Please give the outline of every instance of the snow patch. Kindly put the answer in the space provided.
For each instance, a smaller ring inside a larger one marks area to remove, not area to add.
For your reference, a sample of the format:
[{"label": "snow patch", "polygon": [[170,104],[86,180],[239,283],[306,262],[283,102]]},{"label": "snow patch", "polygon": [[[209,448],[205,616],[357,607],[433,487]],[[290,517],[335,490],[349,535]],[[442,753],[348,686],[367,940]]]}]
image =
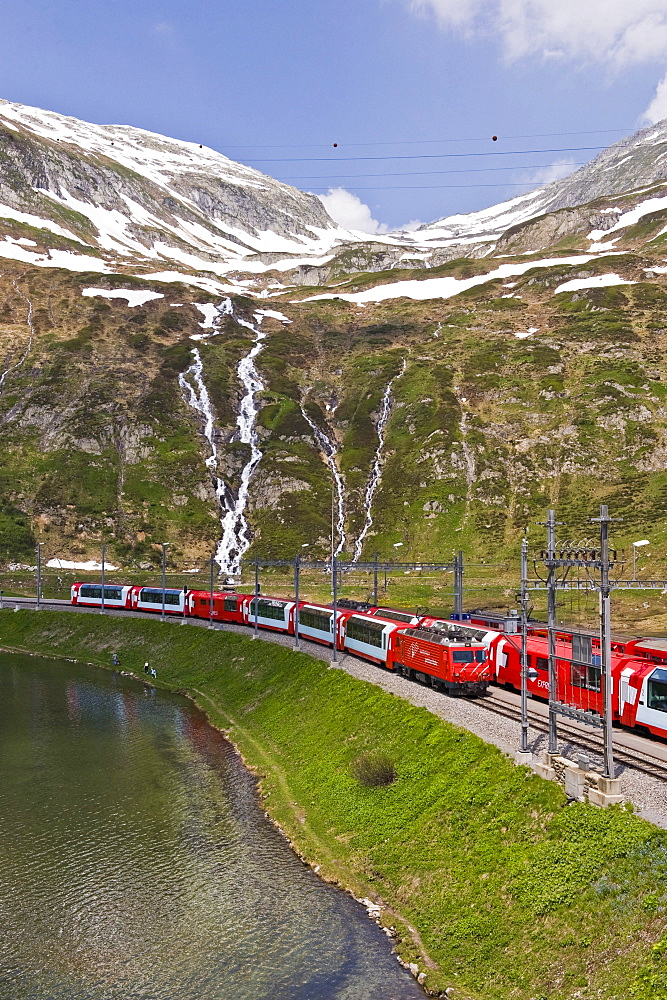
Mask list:
[{"label": "snow patch", "polygon": [[26,250],[23,246],[3,241],[0,244],[0,258],[12,259],[38,267],[49,268],[60,268],[77,272],[88,272],[109,273],[110,269],[102,260],[89,256],[79,255],[69,251],[50,249],[45,256]]},{"label": "snow patch", "polygon": [[259,310],[254,314],[260,324],[264,317],[275,319],[284,324],[291,324],[292,320],[287,317],[283,314],[274,310]]},{"label": "snow patch", "polygon": [[497,279],[517,275],[521,275],[534,268],[546,268],[567,265],[577,265],[600,259],[605,255],[583,255],[570,257],[552,258],[518,264],[504,264],[492,271],[466,279],[458,279],[454,277],[431,278],[419,280],[415,279],[384,284],[356,293],[321,294],[302,300],[307,302],[326,299],[337,298],[359,304],[370,302],[378,302],[394,298],[405,297],[417,300],[423,300],[439,298],[445,299],[455,296],[468,289]]},{"label": "snow patch", "polygon": [[205,330],[211,330],[215,329],[217,320],[219,316],[218,308],[215,303],[194,303],[195,306],[200,312],[204,318],[204,321],[199,323],[200,327]]},{"label": "snow patch", "polygon": [[667,197],[648,199],[629,211],[621,214],[613,227],[608,230],[594,230],[588,236],[588,240],[599,241],[615,231],[626,228],[635,224],[644,216],[651,213],[667,209]]},{"label": "snow patch", "polygon": [[113,299],[126,299],[128,306],[132,308],[143,305],[147,302],[156,299],[163,298],[164,294],[146,290],[122,289],[115,289],[111,290],[98,288],[89,287],[82,290],[82,296],[87,297],[103,297]]},{"label": "snow patch", "polygon": [[5,205],[0,205],[0,218],[10,219],[22,223],[29,225],[35,228],[45,229],[55,234],[77,242],[85,246],[86,244],[77,236],[52,221],[27,213],[22,212]]},{"label": "snow patch", "polygon": [[619,275],[612,273],[602,275],[579,279],[573,279],[558,286],[554,291],[554,295],[564,292],[568,292],[591,288],[599,288],[620,285],[630,285],[636,282],[624,280]]},{"label": "snow patch", "polygon": [[[101,571],[102,564],[93,560],[83,562],[64,560],[55,558],[48,561],[45,565],[49,568],[63,570]],[[111,563],[105,562],[105,570],[113,571],[119,568]]]}]

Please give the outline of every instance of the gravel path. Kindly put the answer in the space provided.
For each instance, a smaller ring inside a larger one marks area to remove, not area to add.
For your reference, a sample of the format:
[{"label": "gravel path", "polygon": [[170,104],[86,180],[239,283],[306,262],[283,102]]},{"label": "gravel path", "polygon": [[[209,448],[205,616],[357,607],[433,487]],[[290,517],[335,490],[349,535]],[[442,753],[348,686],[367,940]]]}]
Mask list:
[{"label": "gravel path", "polygon": [[[511,757],[520,747],[520,722],[497,715],[485,708],[482,700],[451,697],[401,677],[372,664],[338,651],[336,664],[332,664],[332,649],[301,638],[300,643],[302,651],[347,672],[351,676],[377,685],[386,691],[396,695],[416,706],[425,708],[438,717],[472,732],[486,742],[495,745]],[[616,772],[622,780],[623,794],[633,805],[637,814],[658,826],[667,828],[667,783],[619,764]],[[574,742],[564,739],[559,747],[564,756],[575,757],[582,753],[594,767],[602,764],[602,760],[589,749],[580,747]],[[274,642],[294,649],[294,637],[260,630],[256,641]],[[547,749],[547,735],[530,730],[530,748],[535,756]],[[249,627],[233,624],[226,624],[215,628],[249,636]],[[96,613],[93,609],[76,608],[68,604],[58,605],[57,610]],[[207,627],[208,622],[195,619],[185,619],[186,624]],[[133,612],[108,612],[125,618]],[[169,625],[179,624],[181,620],[168,619]],[[5,600],[5,606],[20,602]]]}]

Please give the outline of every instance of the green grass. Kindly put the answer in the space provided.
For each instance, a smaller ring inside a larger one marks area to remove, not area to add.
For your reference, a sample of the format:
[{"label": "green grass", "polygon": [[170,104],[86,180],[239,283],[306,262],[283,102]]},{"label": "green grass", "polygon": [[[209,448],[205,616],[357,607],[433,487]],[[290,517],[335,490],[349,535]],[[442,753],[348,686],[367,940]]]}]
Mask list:
[{"label": "green grass", "polygon": [[[498,749],[426,712],[308,656],[241,635],[149,621],[21,611],[0,613],[0,639],[4,646],[71,657],[109,666],[112,651],[119,652],[123,668],[137,671],[146,658],[157,668],[159,684],[192,694],[217,726],[226,730],[261,776],[265,805],[310,862],[320,864],[323,876],[386,904],[385,922],[396,926],[400,953],[426,970],[429,990],[455,986],[457,996],[479,998],[634,998],[658,1000],[667,996],[667,962],[661,941],[667,909],[667,835],[619,807],[605,811],[581,804],[568,807],[561,789],[512,764]],[[396,768],[395,782],[370,788],[355,777],[354,766],[362,755],[380,756]]]}]

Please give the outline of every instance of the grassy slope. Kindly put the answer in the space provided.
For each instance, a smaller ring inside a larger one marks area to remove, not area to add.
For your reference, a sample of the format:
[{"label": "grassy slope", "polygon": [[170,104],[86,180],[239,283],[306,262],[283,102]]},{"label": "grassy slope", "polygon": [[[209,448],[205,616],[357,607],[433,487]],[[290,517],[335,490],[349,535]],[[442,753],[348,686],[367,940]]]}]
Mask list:
[{"label": "grassy slope", "polygon": [[[258,422],[263,457],[252,481],[248,516],[260,558],[290,558],[307,542],[311,556],[325,557],[329,548],[331,478],[298,407],[307,386],[310,418],[332,424],[347,488],[349,552],[364,520],[364,492],[376,445],[375,425],[384,388],[406,358],[408,370],[394,384],[395,405],[386,430],[386,465],[373,505],[374,522],[363,556],[447,559],[460,547],[469,559],[516,564],[519,538],[528,527],[534,549],[541,547],[544,511],[554,505],[570,539],[591,535],[589,520],[602,500],[622,522],[614,527],[617,548],[643,536],[651,539],[654,559],[641,552],[646,576],[665,577],[661,554],[667,544],[667,417],[667,293],[662,275],[646,280],[647,250],[574,266],[562,265],[523,274],[510,293],[496,280],[447,300],[392,300],[362,309],[340,300],[278,302],[293,324],[265,320],[268,335],[257,363],[265,383]],[[155,285],[165,297],[133,310],[123,302],[81,297],[85,285],[146,286],[138,279],[20,268],[9,263],[0,279],[0,357],[11,363],[27,339],[26,304],[12,284],[12,268],[21,291],[34,302],[37,337],[26,363],[9,376],[0,395],[0,418],[9,430],[0,444],[0,562],[33,563],[34,541],[45,541],[44,557],[97,558],[104,533],[109,558],[128,569],[159,562],[159,541],[168,540],[172,569],[204,564],[221,531],[199,422],[182,399],[177,376],[188,366],[201,315],[191,304],[211,297],[183,286]],[[230,442],[240,390],[235,365],[250,346],[248,330],[227,317],[221,335],[199,345],[221,436],[219,469],[234,488],[247,455],[247,446]],[[490,262],[457,260],[426,272],[361,273],[349,279],[349,287],[362,287],[388,279],[449,274],[460,278],[490,268]],[[557,285],[571,277],[614,271],[637,284],[554,295]],[[510,573],[491,597],[502,604],[512,600],[514,578]],[[427,588],[407,603],[437,605],[438,593]],[[236,296],[235,308],[250,318],[257,303]],[[651,618],[665,609],[663,597],[648,598]],[[533,338],[517,339],[514,333],[536,328]],[[631,609],[636,621],[646,609]]]},{"label": "grassy slope", "polygon": [[[656,1000],[667,996],[667,966],[661,946],[650,948],[665,930],[667,857],[667,836],[628,812],[577,805],[566,808],[562,790],[513,765],[497,749],[415,707],[300,653],[233,634],[149,621],[74,616],[61,613],[0,612],[0,636],[3,646],[64,655],[108,666],[112,650],[119,651],[124,668],[137,670],[147,657],[157,669],[159,684],[191,693],[216,724],[225,729],[262,776],[266,805],[307,859],[321,864],[323,874],[365,895],[375,895],[395,910],[384,918],[398,927],[401,954],[427,969],[430,990],[456,985],[460,997],[508,998],[633,997]],[[395,761],[399,780],[388,788],[364,789],[351,777],[351,764],[364,751],[384,751]],[[424,945],[419,946],[397,914],[416,929]]]}]

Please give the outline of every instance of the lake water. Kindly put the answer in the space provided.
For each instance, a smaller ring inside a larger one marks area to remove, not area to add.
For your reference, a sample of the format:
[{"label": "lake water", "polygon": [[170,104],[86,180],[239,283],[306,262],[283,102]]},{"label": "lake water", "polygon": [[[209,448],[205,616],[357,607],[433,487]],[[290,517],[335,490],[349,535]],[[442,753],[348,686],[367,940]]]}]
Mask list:
[{"label": "lake water", "polygon": [[294,854],[260,809],[254,780],[231,747],[186,700],[161,693],[122,676],[71,663],[0,654],[0,998],[10,1000],[415,1000],[424,994],[391,954],[389,941],[353,899],[320,881]]}]

